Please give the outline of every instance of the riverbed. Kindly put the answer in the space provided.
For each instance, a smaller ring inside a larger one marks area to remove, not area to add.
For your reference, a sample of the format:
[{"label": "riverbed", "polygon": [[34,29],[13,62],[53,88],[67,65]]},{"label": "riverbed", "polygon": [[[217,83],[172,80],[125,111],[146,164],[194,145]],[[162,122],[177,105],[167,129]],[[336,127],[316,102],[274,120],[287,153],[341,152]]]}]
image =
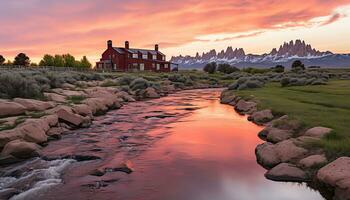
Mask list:
[{"label": "riverbed", "polygon": [[[266,200],[298,200],[302,199],[315,200],[323,199],[319,193],[309,188],[304,184],[274,182],[266,179],[263,174],[267,171],[257,164],[254,152],[256,146],[262,142],[256,135],[262,128],[248,121],[246,116],[238,115],[231,106],[220,104],[219,99],[220,89],[182,91],[159,99],[130,103],[120,109],[109,112],[103,116],[97,117],[90,128],[76,130],[64,135],[61,140],[50,142],[48,146],[43,149],[43,157],[18,164],[0,178],[0,189],[21,187],[21,193],[11,199],[76,199],[169,200],[251,200],[261,199]],[[120,166],[127,166],[127,170]]]}]

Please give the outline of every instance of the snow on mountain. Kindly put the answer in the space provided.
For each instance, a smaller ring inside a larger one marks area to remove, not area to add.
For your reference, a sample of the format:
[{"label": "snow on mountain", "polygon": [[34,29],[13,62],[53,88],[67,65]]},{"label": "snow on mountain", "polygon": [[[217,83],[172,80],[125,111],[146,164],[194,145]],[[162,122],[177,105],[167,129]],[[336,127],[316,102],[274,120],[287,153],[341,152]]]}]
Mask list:
[{"label": "snow on mountain", "polygon": [[269,67],[274,66],[277,64],[282,64],[288,66],[295,60],[300,60],[305,61],[305,64],[329,67],[350,67],[350,54],[334,54],[330,51],[322,52],[315,49],[311,45],[299,40],[286,42],[277,49],[276,48],[272,49],[270,53],[266,53],[261,55],[246,54],[243,48],[234,48],[230,47],[217,53],[216,50],[212,50],[201,55],[198,52],[195,57],[189,56],[179,56],[171,58],[171,62],[178,63],[181,67],[192,68],[200,68],[210,62],[227,63],[241,67]]}]

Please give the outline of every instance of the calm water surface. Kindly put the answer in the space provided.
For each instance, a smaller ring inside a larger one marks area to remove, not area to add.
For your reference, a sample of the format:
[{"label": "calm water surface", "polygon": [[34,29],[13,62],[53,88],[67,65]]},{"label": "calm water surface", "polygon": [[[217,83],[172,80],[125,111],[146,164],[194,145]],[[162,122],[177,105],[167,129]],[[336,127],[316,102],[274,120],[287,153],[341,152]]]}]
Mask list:
[{"label": "calm water surface", "polygon": [[[161,99],[131,103],[119,110],[113,111],[104,116],[99,117],[92,127],[66,136],[62,140],[54,142],[47,147],[44,152],[48,157],[67,154],[75,154],[92,153],[102,159],[82,162],[76,162],[66,169],[62,176],[63,183],[27,196],[26,199],[97,199],[154,200],[260,200],[318,200],[323,199],[318,192],[312,190],[302,184],[285,183],[273,182],[265,179],[264,174],[266,170],[257,164],[254,152],[256,145],[263,142],[256,135],[262,128],[248,122],[245,116],[238,115],[231,106],[220,104],[218,98],[221,90],[197,90],[180,92]],[[123,160],[130,160],[135,171],[129,175],[122,172],[110,172],[101,177],[89,175],[92,170],[104,165],[112,165]],[[102,180],[106,184],[102,186],[98,185]],[[91,142],[85,142],[90,138]]]}]

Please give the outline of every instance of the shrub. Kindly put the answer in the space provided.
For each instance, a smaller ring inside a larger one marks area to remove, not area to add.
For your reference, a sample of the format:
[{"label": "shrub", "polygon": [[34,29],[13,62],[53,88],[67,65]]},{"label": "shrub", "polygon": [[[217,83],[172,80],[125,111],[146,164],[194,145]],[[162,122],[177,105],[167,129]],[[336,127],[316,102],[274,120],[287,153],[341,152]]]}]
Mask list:
[{"label": "shrub", "polygon": [[117,77],[116,81],[118,85],[130,85],[133,80],[135,80],[135,77],[129,76],[123,76],[118,78]]},{"label": "shrub", "polygon": [[18,98],[16,97],[25,98],[42,98],[43,96],[41,89],[34,79],[30,78],[23,78],[20,74],[16,73],[4,73],[0,75],[0,97],[3,98]]},{"label": "shrub", "polygon": [[109,79],[107,80],[105,80],[101,85],[102,87],[106,87],[117,86],[118,85],[116,81]]},{"label": "shrub", "polygon": [[236,67],[232,66],[228,64],[219,64],[217,70],[218,71],[223,73],[228,74],[238,71],[241,71]]},{"label": "shrub", "polygon": [[215,73],[217,66],[216,62],[213,62],[206,64],[203,69],[203,71],[207,72],[207,73],[211,74]]},{"label": "shrub", "polygon": [[149,87],[149,82],[146,80],[142,78],[138,78],[134,80],[133,80],[130,85],[130,87],[132,90],[147,89],[145,88]]},{"label": "shrub", "polygon": [[305,70],[305,67],[303,63],[299,60],[295,60],[292,64],[291,68],[292,70],[292,71],[296,72],[300,71]]},{"label": "shrub", "polygon": [[282,65],[276,65],[273,69],[272,67],[272,71],[278,73],[283,73],[285,71],[285,67]]},{"label": "shrub", "polygon": [[229,85],[228,89],[231,90],[241,90],[245,89],[260,88],[264,86],[264,83],[263,78],[259,77],[241,77],[234,83],[230,85]]}]

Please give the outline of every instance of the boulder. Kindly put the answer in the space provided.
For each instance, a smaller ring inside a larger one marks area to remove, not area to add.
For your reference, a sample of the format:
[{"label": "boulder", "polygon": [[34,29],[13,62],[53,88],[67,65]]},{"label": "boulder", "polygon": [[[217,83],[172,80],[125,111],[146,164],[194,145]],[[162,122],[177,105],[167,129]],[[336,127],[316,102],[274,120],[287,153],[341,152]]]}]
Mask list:
[{"label": "boulder", "polygon": [[33,157],[38,156],[40,151],[40,146],[34,143],[22,141],[20,140],[15,140],[6,144],[4,148],[1,153],[1,156],[6,156],[11,155],[17,158],[24,159],[30,158]]},{"label": "boulder", "polygon": [[72,108],[73,112],[80,115],[85,116],[89,116],[91,119],[93,116],[92,110],[88,105],[84,104],[77,104],[79,105],[74,105]]},{"label": "boulder", "polygon": [[54,138],[58,139],[62,136],[60,135],[65,132],[66,131],[67,131],[69,130],[63,127],[53,127],[51,128],[50,128],[46,134],[49,136],[53,137]]},{"label": "boulder", "polygon": [[250,116],[249,115],[248,120],[252,121],[259,124],[268,122],[272,120],[273,119],[273,115],[271,111],[271,110],[266,109],[266,110],[259,111],[255,112]]},{"label": "boulder", "polygon": [[56,114],[57,114],[59,119],[64,121],[68,123],[78,127],[81,126],[87,126],[83,124],[89,124],[92,122],[88,120],[88,119],[81,116],[77,114],[74,114],[72,110],[68,110],[63,108],[56,110]]},{"label": "boulder", "polygon": [[239,100],[235,107],[235,110],[240,113],[247,113],[254,112],[256,109],[257,103],[243,100],[241,100],[243,99]]},{"label": "boulder", "polygon": [[13,140],[20,139],[23,137],[22,132],[18,131],[19,130],[15,128],[15,129],[8,130],[2,131],[0,133],[0,148],[2,148],[9,142]]},{"label": "boulder", "polygon": [[15,131],[19,132],[19,135],[20,133],[22,139],[28,142],[38,143],[39,144],[47,141],[47,137],[46,133],[49,129],[50,127],[47,121],[40,118],[41,119],[29,119],[24,122],[17,127],[16,127]]},{"label": "boulder", "polygon": [[261,144],[256,147],[255,152],[257,158],[257,162],[266,168],[271,168],[275,166],[281,162],[280,160],[273,144],[266,142],[262,144]]},{"label": "boulder", "polygon": [[318,171],[317,176],[318,180],[319,180],[324,183],[331,186],[336,187],[343,189],[350,189],[350,157],[341,157],[323,167]]},{"label": "boulder", "polygon": [[273,127],[285,130],[294,131],[294,130],[298,130],[301,126],[300,122],[296,120],[291,119],[286,115],[283,116],[273,121],[272,122]]},{"label": "boulder", "polygon": [[15,195],[19,194],[20,192],[20,191],[14,188],[8,188],[0,190],[0,199],[9,199]]},{"label": "boulder", "polygon": [[315,127],[310,129],[309,129],[305,132],[305,136],[315,137],[318,138],[322,138],[331,133],[332,131],[332,129],[324,127]]},{"label": "boulder", "polygon": [[269,170],[265,175],[265,177],[268,179],[276,181],[293,182],[301,182],[308,181],[308,177],[307,177],[306,173],[299,168],[294,165],[286,163],[282,163]]},{"label": "boulder", "polygon": [[94,115],[98,113],[103,113],[109,110],[108,109],[108,108],[105,102],[99,98],[88,98],[83,101],[83,103],[89,106],[91,110]]},{"label": "boulder", "polygon": [[146,87],[145,93],[145,97],[148,98],[159,98],[160,96],[153,87],[148,87],[147,89]]},{"label": "boulder", "polygon": [[40,100],[29,99],[15,98],[13,101],[24,106],[26,110],[31,111],[44,111],[53,107],[54,107],[54,104],[49,102],[39,101]]},{"label": "boulder", "polygon": [[297,159],[305,155],[308,151],[305,149],[301,147],[296,146],[293,142],[293,141],[289,139],[290,140],[285,140],[276,144],[275,146],[275,150],[279,158],[282,162],[289,162],[293,160],[293,159]]},{"label": "boulder", "polygon": [[44,95],[48,100],[60,103],[62,103],[66,102],[66,98],[65,96],[54,93],[44,93]]},{"label": "boulder", "polygon": [[56,126],[58,123],[58,116],[55,114],[51,114],[53,115],[47,115],[40,118],[40,119],[45,120],[47,124],[51,127]]},{"label": "boulder", "polygon": [[326,159],[325,155],[313,155],[309,156],[305,158],[300,160],[299,163],[302,166],[306,168],[314,167],[315,166],[326,163],[327,161],[327,157]]},{"label": "boulder", "polygon": [[226,90],[222,92],[220,98],[220,102],[223,104],[228,104],[235,101],[236,97],[233,92],[233,91]]},{"label": "boulder", "polygon": [[286,130],[279,129],[275,128],[270,128],[267,134],[266,140],[269,142],[273,143],[277,143],[288,139],[292,137],[293,135],[290,131]]},{"label": "boulder", "polygon": [[26,108],[22,105],[15,102],[11,102],[2,100],[0,100],[0,117],[13,116],[24,114],[26,110]]}]

